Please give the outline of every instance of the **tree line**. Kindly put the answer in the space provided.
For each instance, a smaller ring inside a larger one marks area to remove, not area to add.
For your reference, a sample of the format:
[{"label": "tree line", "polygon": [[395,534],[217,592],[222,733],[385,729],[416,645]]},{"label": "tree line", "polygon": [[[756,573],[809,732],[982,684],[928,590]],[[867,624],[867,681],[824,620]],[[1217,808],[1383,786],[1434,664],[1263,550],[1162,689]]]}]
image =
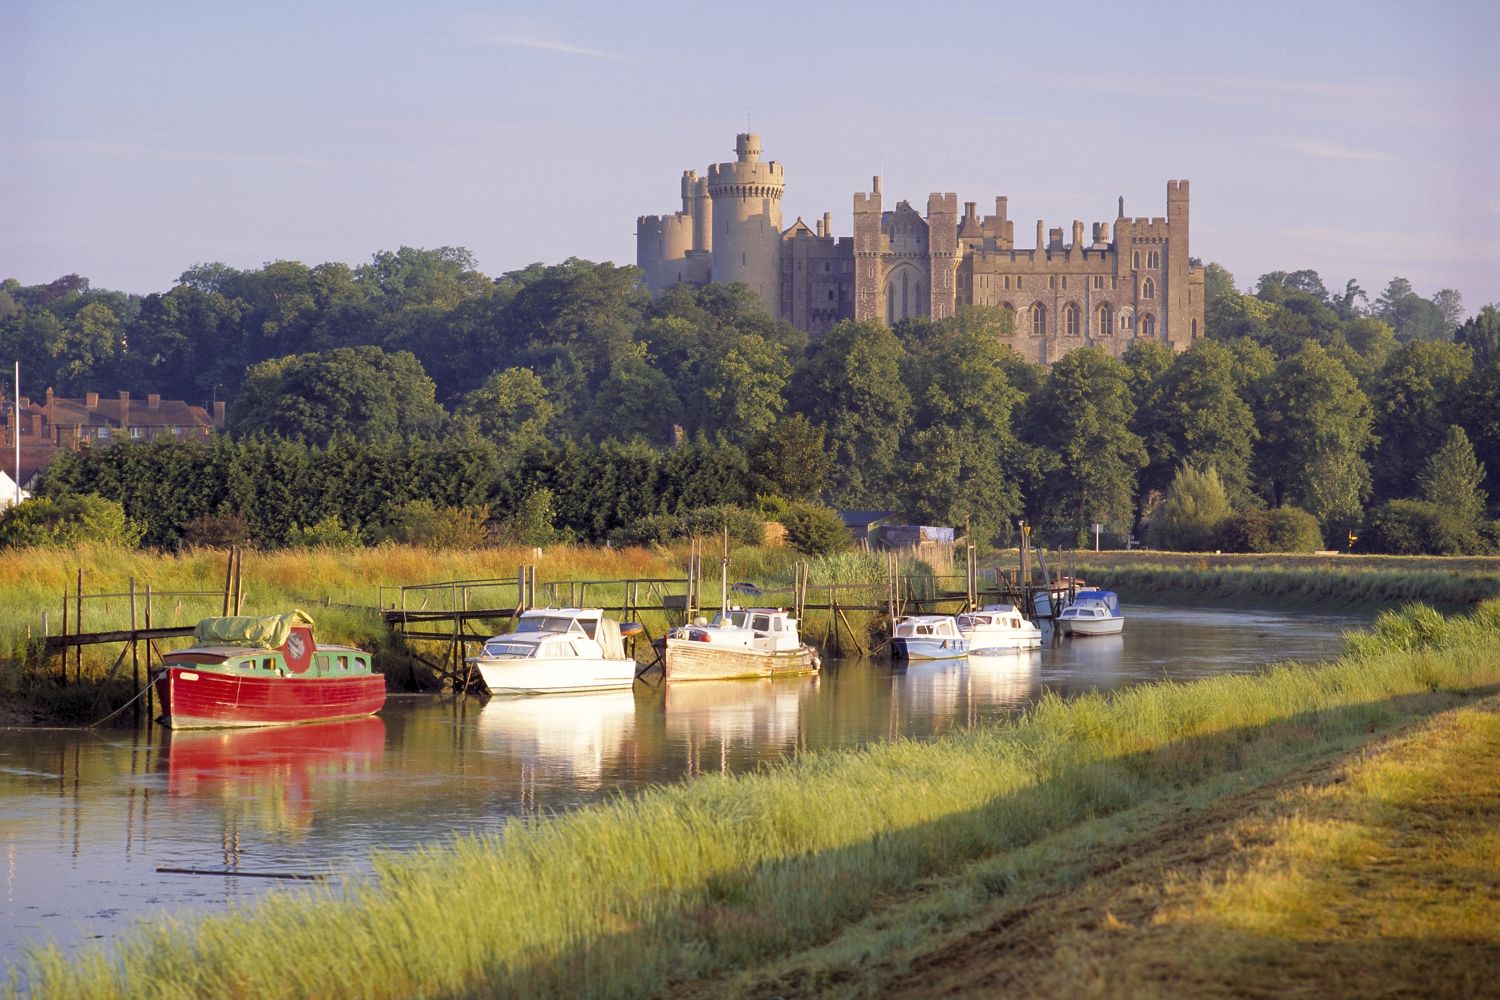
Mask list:
[{"label": "tree line", "polygon": [[[1158,342],[1136,342],[1118,360],[1093,347],[1074,351],[1047,369],[1027,364],[1009,346],[1015,326],[1006,312],[976,307],[947,320],[841,324],[815,342],[765,314],[745,286],[677,287],[650,297],[633,268],[575,260],[485,279],[464,250],[401,248],[358,268],[277,262],[257,271],[195,266],[168,292],[141,298],[92,290],[78,277],[39,286],[0,285],[0,344],[64,394],[121,388],[200,400],[229,397],[229,436],[206,449],[118,446],[63,457],[46,479],[50,496],[93,493],[123,501],[151,544],[174,544],[202,517],[242,516],[256,540],[279,545],[329,518],[369,531],[403,501],[485,507],[496,521],[545,519],[566,536],[600,541],[644,518],[771,498],[901,512],[922,523],[969,525],[979,539],[1004,541],[1022,516],[1055,541],[1077,540],[1101,521],[1118,543],[1204,505],[1229,514],[1295,508],[1310,515],[1327,546],[1364,531],[1366,547],[1478,550],[1495,543],[1488,499],[1500,493],[1500,311],[1489,305],[1462,323],[1456,292],[1422,298],[1398,278],[1372,304],[1352,281],[1333,295],[1314,271],[1274,272],[1243,293],[1223,267],[1206,265],[1206,338],[1179,356]],[[1175,543],[1227,547],[1226,537],[1252,537],[1242,516],[1239,533],[1180,531]]]}]

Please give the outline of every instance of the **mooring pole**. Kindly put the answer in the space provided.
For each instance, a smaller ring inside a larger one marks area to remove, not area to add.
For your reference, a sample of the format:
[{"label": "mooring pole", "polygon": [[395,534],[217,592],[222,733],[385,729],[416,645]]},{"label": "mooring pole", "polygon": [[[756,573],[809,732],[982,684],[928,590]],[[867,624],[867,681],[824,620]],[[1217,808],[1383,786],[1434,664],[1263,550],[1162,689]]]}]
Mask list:
[{"label": "mooring pole", "polygon": [[129,596],[131,639],[131,650],[133,685],[132,690],[133,719],[137,726],[140,721],[140,679],[137,629],[136,580],[132,575],[129,579]]},{"label": "mooring pole", "polygon": [[[153,722],[155,718],[154,711],[154,689],[152,685],[150,676],[152,643],[148,639],[147,671],[147,715],[148,723]],[[145,604],[144,623],[147,630],[151,629],[152,621],[152,585],[147,583],[145,593]]]}]

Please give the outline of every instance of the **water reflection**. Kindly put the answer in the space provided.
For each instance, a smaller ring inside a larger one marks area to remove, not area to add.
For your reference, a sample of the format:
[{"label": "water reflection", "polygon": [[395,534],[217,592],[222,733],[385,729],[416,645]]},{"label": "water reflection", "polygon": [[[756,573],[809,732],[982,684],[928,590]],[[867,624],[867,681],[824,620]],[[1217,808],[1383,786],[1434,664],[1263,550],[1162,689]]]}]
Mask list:
[{"label": "water reflection", "polygon": [[116,932],[136,916],[165,910],[218,909],[276,887],[260,880],[158,875],[157,865],[287,871],[366,871],[371,850],[404,851],[466,832],[497,830],[517,816],[548,815],[698,774],[741,773],[806,752],[901,738],[920,739],[1016,714],[1047,689],[1068,695],[1152,680],[1256,669],[1272,659],[1321,657],[1338,652],[1342,630],[1363,623],[1356,617],[1136,607],[1122,636],[1065,639],[1036,650],[894,666],[889,660],[828,662],[821,676],[645,686],[626,691],[489,700],[393,698],[379,717],[346,723],[235,732],[123,733],[0,730],[0,854],[4,860],[0,955],[15,957],[24,945],[52,937],[65,943]]}]

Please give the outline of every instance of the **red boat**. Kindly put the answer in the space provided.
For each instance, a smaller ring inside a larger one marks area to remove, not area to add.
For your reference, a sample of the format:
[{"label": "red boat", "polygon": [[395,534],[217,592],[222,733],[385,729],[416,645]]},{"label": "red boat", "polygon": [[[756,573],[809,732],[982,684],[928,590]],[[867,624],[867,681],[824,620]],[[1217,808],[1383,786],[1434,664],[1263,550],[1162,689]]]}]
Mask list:
[{"label": "red boat", "polygon": [[171,729],[267,726],[365,717],[381,710],[387,697],[384,677],[372,671],[369,653],[349,646],[318,646],[313,637],[313,620],[304,613],[296,610],[279,616],[204,619],[197,624],[194,646],[166,654],[153,682],[162,707],[162,722]]}]

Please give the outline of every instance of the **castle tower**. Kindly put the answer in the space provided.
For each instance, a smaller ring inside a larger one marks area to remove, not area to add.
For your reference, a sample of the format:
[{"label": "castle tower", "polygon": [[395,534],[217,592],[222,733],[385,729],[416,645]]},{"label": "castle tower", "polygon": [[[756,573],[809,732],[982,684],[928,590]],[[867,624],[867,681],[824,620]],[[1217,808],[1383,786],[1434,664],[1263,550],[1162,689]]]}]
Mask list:
[{"label": "castle tower", "polygon": [[876,175],[872,181],[872,190],[869,194],[855,193],[853,197],[854,312],[854,319],[863,321],[883,319],[881,296],[881,227],[882,211],[881,178]]},{"label": "castle tower", "polygon": [[1189,271],[1189,181],[1174,180],[1167,183],[1167,226],[1169,235],[1163,266],[1163,292],[1167,307],[1165,336],[1176,352],[1184,350],[1203,335],[1203,273]]},{"label": "castle tower", "polygon": [[928,250],[929,254],[930,291],[929,314],[934,320],[953,316],[956,306],[956,279],[959,261],[958,231],[959,221],[957,195],[953,193],[931,193],[928,198],[927,217],[929,232]]},{"label": "castle tower", "polygon": [[780,289],[781,199],[784,189],[783,167],[775,161],[760,163],[761,144],[759,135],[743,133],[736,137],[736,162],[715,164],[708,167],[707,192],[711,202],[712,224],[711,248],[712,254],[712,280],[723,283],[743,281],[757,293],[773,318],[780,315]]}]

